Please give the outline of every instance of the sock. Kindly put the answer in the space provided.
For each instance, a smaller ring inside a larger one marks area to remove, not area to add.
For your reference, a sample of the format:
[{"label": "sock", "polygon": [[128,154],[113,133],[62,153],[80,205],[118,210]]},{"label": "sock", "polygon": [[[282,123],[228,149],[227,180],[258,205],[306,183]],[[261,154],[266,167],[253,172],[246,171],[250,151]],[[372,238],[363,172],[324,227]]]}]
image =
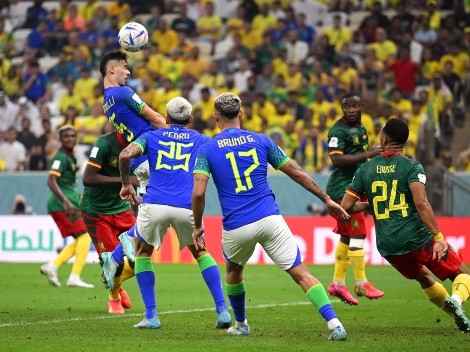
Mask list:
[{"label": "sock", "polygon": [[230,284],[226,283],[226,288],[230,303],[233,310],[236,322],[244,322],[246,318],[245,301],[245,286],[244,281],[237,284]]},{"label": "sock", "polygon": [[75,260],[72,268],[71,273],[80,276],[81,273],[86,262],[86,259],[90,250],[91,238],[89,234],[85,233],[80,236],[76,239]]},{"label": "sock", "polygon": [[[120,279],[121,277],[121,283],[135,276],[134,263],[130,262],[127,258],[125,259],[124,260],[124,267]],[[153,271],[153,266],[152,269]]]},{"label": "sock", "polygon": [[76,244],[77,244],[75,240],[73,242],[65,246],[61,251],[58,256],[54,259],[52,263],[58,268],[62,265],[70,260],[73,256],[75,252]]},{"label": "sock", "polygon": [[367,281],[365,271],[365,253],[363,249],[358,249],[360,250],[348,250],[348,254],[351,264],[351,265],[357,285],[359,286],[366,282]]},{"label": "sock", "polygon": [[470,275],[468,274],[459,274],[455,279],[453,282],[452,287],[452,296],[456,295],[456,296],[460,297],[460,303],[462,303],[466,301],[469,297],[470,293]]},{"label": "sock", "polygon": [[135,267],[136,277],[137,281],[146,310],[146,318],[150,319],[156,316],[156,308],[155,279],[155,275],[150,257],[135,257]]},{"label": "sock", "polygon": [[220,272],[214,259],[210,254],[205,254],[198,258],[197,257],[197,262],[202,275],[204,280],[212,295],[214,302],[216,306],[216,311],[218,315],[222,309],[227,309],[224,294],[222,287]]},{"label": "sock", "polygon": [[430,287],[422,290],[425,295],[429,300],[432,303],[442,310],[444,302],[444,301],[449,295],[447,291],[444,286],[440,283],[436,282]]},{"label": "sock", "polygon": [[[317,284],[307,290],[306,295],[310,301],[315,307],[323,317],[327,323],[333,319],[337,318],[334,310],[331,304],[323,285]],[[331,329],[337,326],[339,326],[335,324]]]},{"label": "sock", "polygon": [[121,282],[120,277],[116,277],[114,279],[113,278],[114,286],[113,290],[109,291],[109,299],[113,299],[114,300],[119,298],[119,293],[121,286]]},{"label": "sock", "polygon": [[123,262],[124,255],[122,247],[123,246],[119,243],[117,247],[112,251],[112,257],[116,264],[117,262],[118,266],[120,264]]},{"label": "sock", "polygon": [[136,225],[133,225],[127,232],[127,236],[131,238],[134,238],[135,236],[135,231]]},{"label": "sock", "polygon": [[350,261],[348,256],[348,252],[349,246],[340,241],[339,241],[336,248],[335,255],[335,260],[334,273],[333,280],[335,284],[345,286],[346,274],[350,264]]}]

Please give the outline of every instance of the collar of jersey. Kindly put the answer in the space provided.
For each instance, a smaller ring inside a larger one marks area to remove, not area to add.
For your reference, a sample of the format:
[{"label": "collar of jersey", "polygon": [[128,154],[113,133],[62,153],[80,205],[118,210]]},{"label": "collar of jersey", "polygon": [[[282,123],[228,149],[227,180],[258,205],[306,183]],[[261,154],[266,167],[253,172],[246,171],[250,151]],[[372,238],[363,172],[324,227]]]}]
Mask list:
[{"label": "collar of jersey", "polygon": [[385,152],[385,151],[380,154],[383,156],[388,157],[392,157],[396,155],[401,155],[402,153],[401,151],[393,152]]}]

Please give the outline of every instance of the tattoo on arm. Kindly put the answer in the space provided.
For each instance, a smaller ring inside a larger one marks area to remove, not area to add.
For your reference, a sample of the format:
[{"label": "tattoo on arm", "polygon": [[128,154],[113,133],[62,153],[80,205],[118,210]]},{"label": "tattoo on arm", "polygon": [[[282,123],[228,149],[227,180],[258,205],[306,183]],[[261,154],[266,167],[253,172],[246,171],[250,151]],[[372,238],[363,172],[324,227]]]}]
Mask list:
[{"label": "tattoo on arm", "polygon": [[131,143],[121,152],[119,161],[121,178],[123,184],[130,184],[130,169],[131,159],[134,157],[140,156],[142,153],[141,149],[135,144]]}]

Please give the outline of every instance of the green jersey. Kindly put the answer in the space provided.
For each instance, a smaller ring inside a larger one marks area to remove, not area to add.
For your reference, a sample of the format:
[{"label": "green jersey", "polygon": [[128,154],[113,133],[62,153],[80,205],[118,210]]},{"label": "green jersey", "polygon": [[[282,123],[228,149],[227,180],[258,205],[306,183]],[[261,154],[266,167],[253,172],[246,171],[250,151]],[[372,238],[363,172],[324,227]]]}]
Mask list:
[{"label": "green jersey", "polygon": [[[126,146],[126,142],[115,131],[99,137],[91,151],[88,161],[88,165],[99,169],[99,174],[112,177],[120,177],[119,162],[119,154]],[[130,209],[130,202],[121,199],[119,194],[121,189],[121,183],[116,185],[98,186],[86,186],[83,195],[81,205],[83,211],[88,213],[105,214],[117,214]]]},{"label": "green jersey", "polygon": [[[58,150],[53,159],[49,173],[58,177],[57,182],[58,186],[67,199],[71,202],[75,209],[79,210],[79,195],[76,183],[76,176],[79,168],[75,156],[62,149]],[[48,197],[47,208],[48,213],[56,211],[61,211],[65,210],[63,203],[52,191]]]},{"label": "green jersey", "polygon": [[[328,133],[328,150],[329,154],[358,154],[368,150],[368,137],[367,132],[363,124],[351,124],[343,118],[339,118],[331,128]],[[358,167],[365,162],[365,160],[357,164],[339,167],[336,167],[333,171],[327,183],[326,192],[332,199],[336,201],[342,199],[346,190],[350,183]]]},{"label": "green jersey", "polygon": [[366,194],[373,213],[376,229],[377,248],[380,254],[385,257],[389,255],[400,255],[408,253],[418,248],[431,239],[432,234],[425,226],[418,214],[409,185],[415,182],[426,183],[426,177],[422,165],[398,153],[390,154],[383,154],[375,157],[359,167],[347,191],[347,193],[359,198],[361,194]]}]

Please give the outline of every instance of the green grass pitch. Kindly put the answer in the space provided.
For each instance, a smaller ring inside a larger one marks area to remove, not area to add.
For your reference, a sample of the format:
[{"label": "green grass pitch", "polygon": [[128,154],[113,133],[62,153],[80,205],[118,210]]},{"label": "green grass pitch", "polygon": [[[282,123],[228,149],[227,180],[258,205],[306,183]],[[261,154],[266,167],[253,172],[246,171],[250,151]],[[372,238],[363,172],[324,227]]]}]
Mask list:
[{"label": "green grass pitch", "polygon": [[[133,301],[133,307],[120,317],[107,314],[107,292],[100,280],[100,270],[97,264],[86,265],[82,277],[87,281],[95,284],[95,289],[56,288],[49,285],[45,277],[39,274],[39,264],[12,264],[0,263],[0,351],[143,351],[270,351],[394,351],[470,351],[470,334],[462,334],[455,328],[452,319],[427,301],[416,282],[406,280],[389,266],[367,267],[368,279],[385,292],[383,299],[371,301],[361,297],[359,306],[348,306],[333,297],[333,306],[348,332],[348,340],[344,342],[327,341],[328,333],[325,323],[309,303],[301,290],[286,273],[274,266],[246,266],[245,279],[247,291],[247,317],[252,329],[251,337],[228,337],[225,332],[214,328],[216,318],[211,298],[196,265],[155,265],[157,281],[157,305],[162,326],[160,330],[136,330],[131,327],[143,317],[144,308],[135,278],[126,282],[125,287]],[[310,271],[326,286],[330,283],[333,266],[309,266]],[[71,266],[66,264],[59,272],[64,285]],[[353,288],[352,271],[348,276],[349,287]],[[450,281],[444,284],[450,291]],[[224,266],[221,273],[224,279]]]}]

